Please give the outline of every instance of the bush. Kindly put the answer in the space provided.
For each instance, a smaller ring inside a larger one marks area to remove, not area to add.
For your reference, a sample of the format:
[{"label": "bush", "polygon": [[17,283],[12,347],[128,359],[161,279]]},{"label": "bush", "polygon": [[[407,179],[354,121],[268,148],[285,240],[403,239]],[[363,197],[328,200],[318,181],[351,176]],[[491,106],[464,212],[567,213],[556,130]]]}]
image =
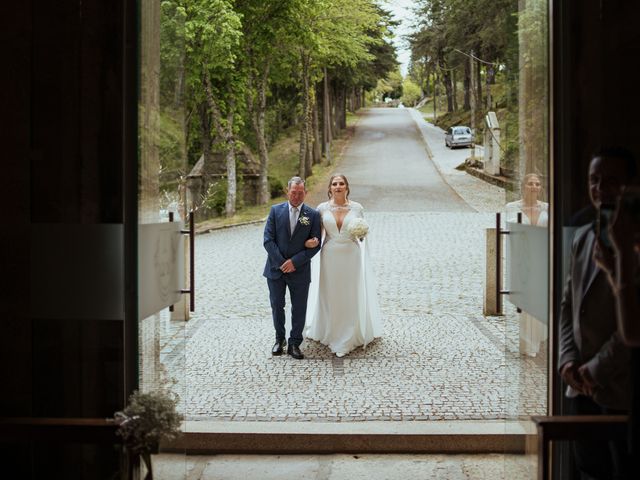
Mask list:
[{"label": "bush", "polygon": [[285,193],[285,187],[283,183],[280,179],[272,176],[268,176],[268,183],[270,195],[271,198],[275,198],[280,196]]},{"label": "bush", "polygon": [[214,212],[218,215],[222,215],[225,211],[226,206],[227,188],[227,183],[225,179],[220,179],[211,183],[210,183],[205,194],[202,202],[202,206],[206,212]]},{"label": "bush", "polygon": [[180,434],[180,426],[183,416],[176,411],[177,399],[161,392],[145,393],[135,391],[129,398],[129,403],[123,411],[116,412],[114,417],[119,427],[117,432],[123,439],[125,446],[134,453],[142,453],[153,452],[161,441],[172,440]]}]

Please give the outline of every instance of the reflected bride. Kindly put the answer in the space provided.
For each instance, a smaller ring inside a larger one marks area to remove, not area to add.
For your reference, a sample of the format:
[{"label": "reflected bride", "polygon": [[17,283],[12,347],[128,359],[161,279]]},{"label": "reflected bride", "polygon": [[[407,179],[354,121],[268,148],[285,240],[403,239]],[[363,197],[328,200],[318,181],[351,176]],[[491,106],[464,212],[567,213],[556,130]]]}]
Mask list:
[{"label": "reflected bride", "polygon": [[[307,313],[306,337],[318,341],[327,346],[340,358],[360,346],[364,347],[381,334],[381,318],[375,286],[375,281],[365,238],[368,232],[368,226],[363,217],[363,207],[359,203],[349,200],[349,184],[347,178],[341,174],[331,176],[328,191],[329,201],[321,203],[317,208],[320,213],[324,238],[320,255],[316,257],[321,264],[311,270],[319,273],[319,277],[312,280]],[[316,245],[317,240],[309,240],[307,246],[311,248]]]}]

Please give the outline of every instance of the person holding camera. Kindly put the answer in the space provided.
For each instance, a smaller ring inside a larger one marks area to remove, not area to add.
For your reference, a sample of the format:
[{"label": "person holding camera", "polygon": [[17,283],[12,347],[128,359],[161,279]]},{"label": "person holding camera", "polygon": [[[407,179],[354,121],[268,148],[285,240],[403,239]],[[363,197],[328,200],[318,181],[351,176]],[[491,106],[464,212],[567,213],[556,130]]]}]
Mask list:
[{"label": "person holding camera", "polygon": [[[561,305],[558,367],[560,375],[567,385],[566,395],[570,400],[572,413],[580,415],[627,414],[630,406],[630,350],[624,343],[618,329],[616,318],[616,301],[605,272],[595,262],[594,253],[597,243],[597,222],[577,229],[572,245],[569,274],[566,282]],[[588,184],[591,202],[597,211],[613,205],[627,183],[636,176],[637,170],[634,159],[617,150],[611,149],[594,154],[589,165]],[[625,438],[619,438],[610,442],[598,441],[574,441],[574,453],[577,465],[585,479],[608,479],[629,478],[629,460]]]},{"label": "person holding camera", "polygon": [[617,310],[618,329],[625,344],[631,347],[632,399],[629,429],[629,440],[630,454],[637,464],[640,458],[640,254],[640,187],[625,188],[621,196],[617,199],[614,212],[610,223],[605,230],[602,226],[594,251],[594,259],[600,268],[606,272],[614,294]]}]

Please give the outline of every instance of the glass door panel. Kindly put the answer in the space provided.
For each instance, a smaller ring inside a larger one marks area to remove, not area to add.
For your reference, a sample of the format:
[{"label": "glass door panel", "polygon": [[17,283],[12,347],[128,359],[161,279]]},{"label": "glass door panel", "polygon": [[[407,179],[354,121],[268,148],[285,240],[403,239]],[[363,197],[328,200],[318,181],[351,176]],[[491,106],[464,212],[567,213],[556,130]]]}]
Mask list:
[{"label": "glass door panel", "polygon": [[[183,414],[187,390],[185,378],[186,340],[185,334],[188,317],[188,297],[180,292],[186,288],[186,266],[185,257],[188,253],[188,241],[184,234],[184,216],[178,194],[179,176],[173,166],[183,150],[184,141],[170,129],[176,122],[175,91],[173,54],[181,51],[182,43],[177,36],[166,37],[167,16],[172,14],[160,0],[141,0],[140,5],[139,60],[139,193],[138,200],[139,216],[138,249],[139,303],[139,383],[141,392],[163,392],[176,400],[178,411]],[[153,463],[165,470],[169,461],[172,474],[183,471],[186,477],[186,461],[184,455],[162,455],[154,455]]]},{"label": "glass door panel", "polygon": [[549,298],[551,218],[553,207],[550,203],[549,108],[549,0],[518,1],[517,24],[517,35],[511,40],[517,52],[517,68],[516,95],[511,96],[517,114],[509,117],[501,128],[516,131],[518,135],[505,135],[503,139],[517,139],[501,145],[507,156],[506,164],[510,180],[502,222],[505,235],[500,235],[505,249],[504,279],[505,362],[506,366],[505,395],[507,402],[506,421],[509,429],[526,434],[525,455],[520,461],[505,461],[505,478],[537,478],[537,466],[535,430],[530,418],[535,415],[546,415],[548,411],[549,345]]}]

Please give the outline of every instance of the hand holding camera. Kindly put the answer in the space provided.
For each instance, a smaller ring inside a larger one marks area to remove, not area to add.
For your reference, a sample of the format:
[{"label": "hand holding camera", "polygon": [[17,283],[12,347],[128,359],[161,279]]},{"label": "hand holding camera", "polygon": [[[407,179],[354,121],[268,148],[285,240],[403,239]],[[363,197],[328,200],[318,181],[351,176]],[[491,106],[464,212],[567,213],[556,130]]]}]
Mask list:
[{"label": "hand holding camera", "polygon": [[613,283],[616,262],[616,258],[621,256],[628,260],[633,258],[634,252],[640,251],[640,187],[626,187],[618,198],[615,205],[601,205],[598,211],[598,216],[596,222],[596,245],[594,251],[594,259],[599,266],[608,273]]}]

